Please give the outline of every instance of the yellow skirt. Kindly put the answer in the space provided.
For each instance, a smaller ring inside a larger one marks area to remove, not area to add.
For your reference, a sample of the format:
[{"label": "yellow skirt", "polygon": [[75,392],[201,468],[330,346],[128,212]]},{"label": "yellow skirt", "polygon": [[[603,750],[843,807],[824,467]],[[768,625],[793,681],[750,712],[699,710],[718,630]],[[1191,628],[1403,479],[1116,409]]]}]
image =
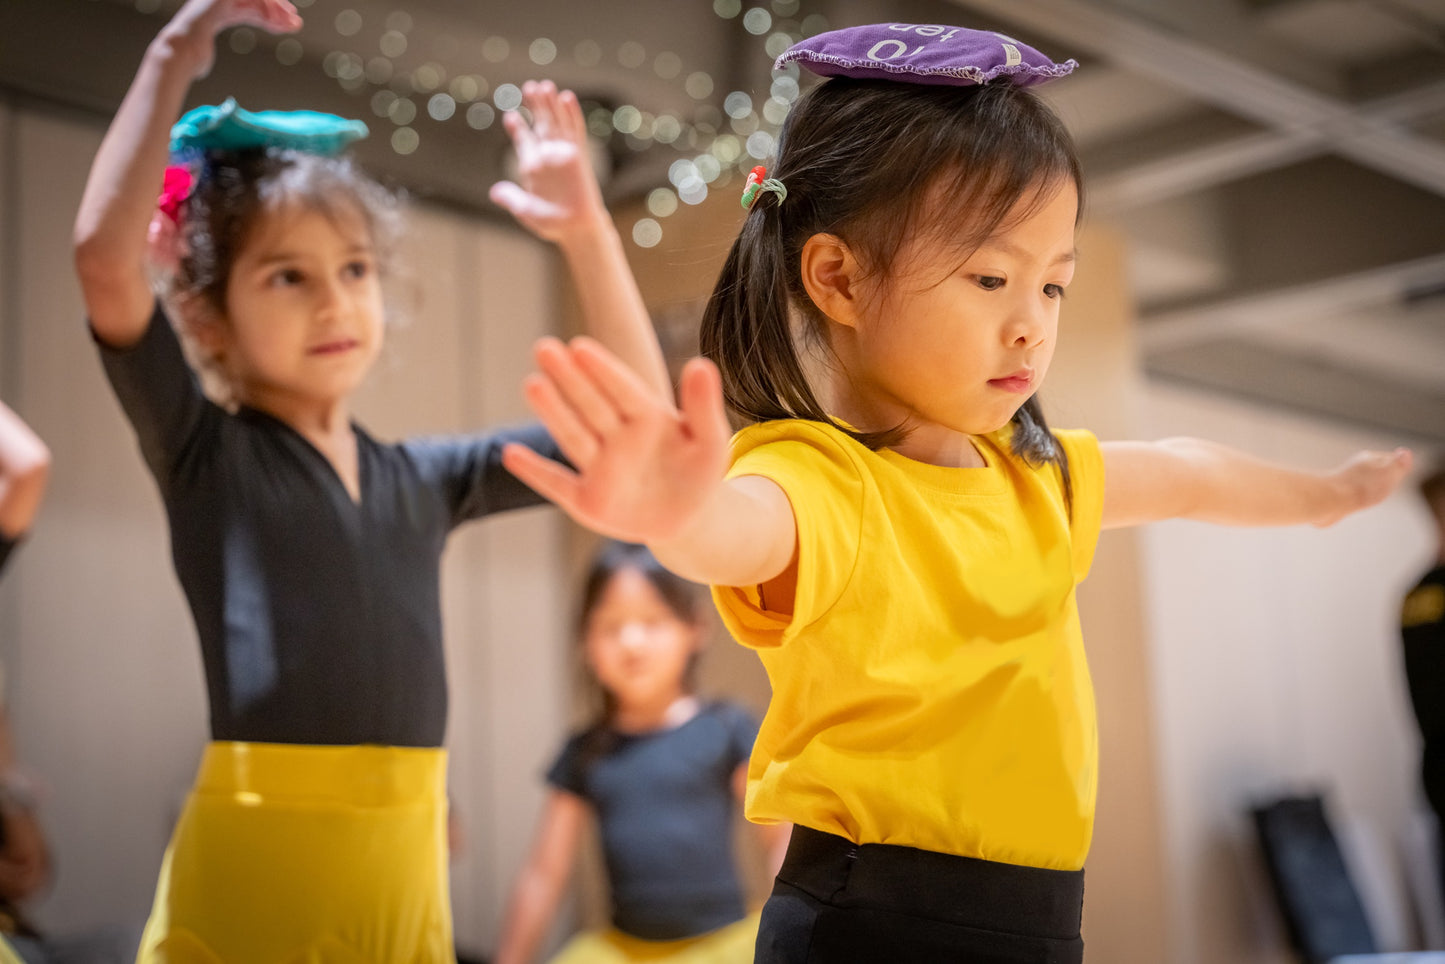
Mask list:
[{"label": "yellow skirt", "polygon": [[452,964],[454,957],[447,871],[444,749],[371,746],[320,746],[214,742],[207,746],[198,774],[164,858],[153,909],[141,943],[138,964]]},{"label": "yellow skirt", "polygon": [[631,964],[635,962],[664,962],[668,964],[749,964],[753,961],[759,923],[759,914],[755,913],[735,923],[698,937],[673,941],[650,941],[634,937],[614,929],[580,934],[567,943],[548,964]]}]

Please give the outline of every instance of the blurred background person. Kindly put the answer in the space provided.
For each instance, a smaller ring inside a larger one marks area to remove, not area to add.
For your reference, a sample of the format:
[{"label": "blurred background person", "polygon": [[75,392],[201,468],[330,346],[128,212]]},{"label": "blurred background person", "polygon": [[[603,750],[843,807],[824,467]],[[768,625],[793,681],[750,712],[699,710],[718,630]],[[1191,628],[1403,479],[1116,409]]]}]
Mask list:
[{"label": "blurred background person", "polygon": [[1445,875],[1445,836],[1438,832],[1439,819],[1445,815],[1445,464],[1440,464],[1420,482],[1419,491],[1429,510],[1435,529],[1437,552],[1429,568],[1404,598],[1400,616],[1405,671],[1411,700],[1423,743],[1420,771],[1424,792],[1437,819],[1436,831],[1438,870]]},{"label": "blurred background person", "polygon": [[[587,824],[597,820],[611,897],[611,929],[576,936],[553,960],[555,964],[624,964],[633,960],[698,964],[752,961],[758,920],[748,913],[732,847],[732,825],[746,785],[746,770],[759,725],[750,712],[733,702],[702,700],[694,690],[695,665],[705,640],[703,589],[668,572],[645,547],[613,543],[598,555],[584,584],[579,620],[586,665],[601,692],[602,709],[592,724],[568,740],[546,774],[550,788],[530,856],[514,884],[497,957],[498,964],[530,964],[548,933],[572,873]],[[777,872],[788,837],[789,825],[755,826]]]}]

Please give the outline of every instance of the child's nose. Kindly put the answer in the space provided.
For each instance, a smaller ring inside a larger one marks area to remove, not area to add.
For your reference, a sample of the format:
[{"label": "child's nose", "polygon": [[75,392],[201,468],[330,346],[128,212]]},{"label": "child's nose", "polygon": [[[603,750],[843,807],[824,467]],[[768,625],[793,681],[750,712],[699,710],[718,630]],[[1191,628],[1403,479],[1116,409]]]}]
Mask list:
[{"label": "child's nose", "polygon": [[334,279],[317,286],[317,305],[318,311],[324,314],[336,313],[343,309],[347,302],[347,294],[344,286],[340,280]]},{"label": "child's nose", "polygon": [[647,637],[646,625],[641,622],[628,622],[622,627],[619,637],[623,646],[628,649],[636,649],[645,644]]},{"label": "child's nose", "polygon": [[1043,306],[1034,304],[1031,298],[1018,306],[1011,316],[1004,332],[1004,340],[1010,347],[1023,348],[1031,348],[1039,344],[1047,334],[1047,309]]}]

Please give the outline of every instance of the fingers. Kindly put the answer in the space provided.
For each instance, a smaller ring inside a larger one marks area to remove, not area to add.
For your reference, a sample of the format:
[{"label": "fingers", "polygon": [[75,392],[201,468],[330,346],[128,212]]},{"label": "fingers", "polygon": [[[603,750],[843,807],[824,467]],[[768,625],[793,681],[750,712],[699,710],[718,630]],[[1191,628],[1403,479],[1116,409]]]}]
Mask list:
[{"label": "fingers", "polygon": [[541,141],[558,138],[580,145],[586,142],[586,122],[575,94],[572,90],[559,91],[555,84],[549,80],[537,81],[527,81],[523,86],[523,102],[532,116],[531,133],[536,140]]},{"label": "fingers", "polygon": [[625,413],[615,402],[610,391],[591,373],[582,366],[575,350],[554,339],[544,339],[537,344],[535,355],[539,366],[565,402],[574,412],[587,429],[601,437],[614,433],[622,423]]},{"label": "fingers", "polygon": [[580,491],[580,480],[576,474],[519,443],[509,443],[503,447],[502,464],[515,476],[541,495],[571,514],[576,510]]},{"label": "fingers", "polygon": [[586,121],[575,92],[566,89],[558,94],[557,105],[560,122],[567,128],[570,138],[573,142],[580,145],[586,143],[588,135]]},{"label": "fingers", "polygon": [[502,118],[503,125],[511,140],[518,155],[519,164],[525,168],[529,154],[534,150],[537,139],[524,118],[516,111],[505,111]]},{"label": "fingers", "polygon": [[227,8],[218,9],[219,18],[216,22],[218,30],[237,25],[249,25],[274,33],[288,33],[299,29],[302,25],[302,19],[293,4],[287,0],[237,0]]},{"label": "fingers", "polygon": [[529,404],[550,432],[555,442],[573,465],[583,469],[592,464],[600,449],[600,440],[578,415],[562,396],[552,381],[544,375],[534,374],[524,379],[523,390]]},{"label": "fingers", "polygon": [[732,434],[726,415],[719,372],[715,364],[705,358],[693,358],[684,366],[679,387],[679,402],[684,422],[694,439],[708,450],[717,450],[726,447]]},{"label": "fingers", "polygon": [[624,418],[638,418],[652,410],[661,401],[649,387],[620,359],[595,340],[582,336],[572,340],[571,347],[578,368],[588,375],[599,391],[603,393]]},{"label": "fingers", "polygon": [[267,25],[279,32],[287,32],[299,29],[302,25],[302,18],[293,3],[288,0],[267,0]]},{"label": "fingers", "polygon": [[518,219],[525,221],[536,213],[533,209],[536,198],[514,182],[504,181],[495,183],[489,190],[489,198]]},{"label": "fingers", "polygon": [[523,84],[523,102],[533,116],[533,128],[538,139],[545,140],[556,134],[558,125],[557,92],[555,84],[549,80],[539,81],[528,81]]}]

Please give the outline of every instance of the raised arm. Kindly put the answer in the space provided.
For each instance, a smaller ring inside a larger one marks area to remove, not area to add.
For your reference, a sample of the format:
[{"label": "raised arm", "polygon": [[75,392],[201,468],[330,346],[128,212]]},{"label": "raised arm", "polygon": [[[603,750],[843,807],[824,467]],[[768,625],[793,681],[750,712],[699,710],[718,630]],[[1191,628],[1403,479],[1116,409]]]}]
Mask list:
[{"label": "raised arm", "polygon": [[576,795],[553,789],[545,803],[532,851],[514,883],[502,929],[496,960],[497,964],[530,964],[546,934],[571,875],[582,832],[590,813],[587,802]]},{"label": "raised arm", "polygon": [[1412,455],[1405,448],[1389,453],[1361,451],[1333,470],[1319,473],[1285,468],[1216,443],[1190,438],[1173,438],[1155,442],[1108,442],[1101,444],[1105,466],[1103,528],[1114,528],[1177,518],[1237,526],[1330,525],[1349,514],[1383,501],[1410,469]]},{"label": "raised arm", "polygon": [[588,333],[616,354],[664,399],[672,400],[672,387],[652,323],[625,256],[623,245],[604,202],[591,165],[585,119],[573,91],[559,91],[550,81],[528,82],[523,87],[524,104],[532,115],[531,125],[516,111],[504,114],[504,123],[516,150],[521,184],[500,182],[491,188],[491,198],[537,236],[558,244],[574,280]]},{"label": "raised arm", "polygon": [[581,337],[568,346],[550,338],[538,343],[537,356],[540,372],[529,377],[524,387],[529,401],[575,469],[571,470],[520,446],[509,446],[503,454],[506,467],[585,526],[610,537],[647,544],[663,564],[682,577],[710,585],[749,586],[768,582],[788,570],[794,561],[797,535],[792,507],[782,489],[762,476],[724,480],[729,436],[717,370],[710,362],[695,358],[684,369],[679,391],[680,409],[664,401],[625,365],[595,342]]},{"label": "raised arm", "polygon": [[170,128],[178,116],[191,83],[208,72],[213,62],[215,36],[226,27],[247,23],[276,33],[297,30],[302,22],[289,0],[189,0],[150,44],[135,77],[104,138],[89,175],[74,229],[74,258],[91,324],[99,337],[113,347],[135,343],[145,329],[154,302],[146,274],[147,231],[166,167]]},{"label": "raised arm", "polygon": [[13,539],[28,530],[41,503],[50,468],[50,453],[44,442],[9,408],[0,402],[0,534]]}]

